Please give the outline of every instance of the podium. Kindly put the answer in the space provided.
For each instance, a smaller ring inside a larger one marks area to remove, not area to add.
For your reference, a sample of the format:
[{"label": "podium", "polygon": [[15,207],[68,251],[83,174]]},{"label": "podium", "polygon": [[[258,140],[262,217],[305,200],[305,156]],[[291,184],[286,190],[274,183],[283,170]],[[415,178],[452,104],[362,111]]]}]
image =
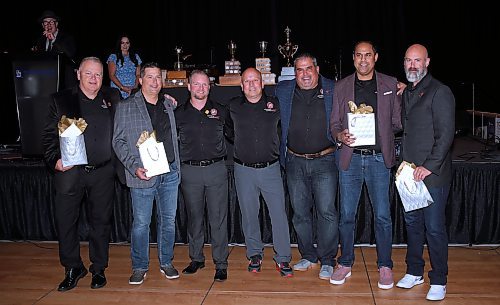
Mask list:
[{"label": "podium", "polygon": [[59,90],[60,86],[62,61],[61,60],[61,55],[39,55],[33,54],[22,57],[13,60],[12,64],[15,93],[18,113],[18,117],[21,145],[21,152],[24,157],[31,157],[42,156],[44,152],[42,141],[42,130],[44,129],[48,114],[49,106],[52,101],[51,95]]}]

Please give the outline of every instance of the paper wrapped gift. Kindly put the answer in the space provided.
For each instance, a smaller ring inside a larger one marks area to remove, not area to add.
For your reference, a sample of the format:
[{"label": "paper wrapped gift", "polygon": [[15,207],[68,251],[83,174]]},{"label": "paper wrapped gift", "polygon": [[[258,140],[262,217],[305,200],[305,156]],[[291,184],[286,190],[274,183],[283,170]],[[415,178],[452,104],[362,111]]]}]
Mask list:
[{"label": "paper wrapped gift", "polygon": [[375,115],[371,106],[367,106],[361,103],[359,109],[353,101],[349,101],[349,107],[352,112],[347,114],[348,122],[348,127],[349,133],[353,134],[356,139],[354,143],[349,146],[353,146],[351,147],[370,145],[376,145],[375,132]]},{"label": "paper wrapped gift", "polygon": [[140,156],[143,166],[147,170],[146,175],[147,177],[151,177],[170,172],[169,165],[164,147],[163,142],[157,142],[154,132],[149,135],[148,131],[143,131],[137,143],[139,150]]},{"label": "paper wrapped gift", "polygon": [[64,167],[78,165],[88,164],[84,137],[83,133],[87,126],[87,124],[84,119],[80,118],[78,120],[67,118],[64,114],[58,124],[59,135],[61,155],[62,164]]},{"label": "paper wrapped gift", "polygon": [[416,168],[414,164],[403,161],[399,167],[397,171],[396,176],[395,183],[403,205],[406,212],[407,212],[426,207],[433,203],[433,200],[428,190],[423,181],[416,182],[413,177],[413,173]]}]

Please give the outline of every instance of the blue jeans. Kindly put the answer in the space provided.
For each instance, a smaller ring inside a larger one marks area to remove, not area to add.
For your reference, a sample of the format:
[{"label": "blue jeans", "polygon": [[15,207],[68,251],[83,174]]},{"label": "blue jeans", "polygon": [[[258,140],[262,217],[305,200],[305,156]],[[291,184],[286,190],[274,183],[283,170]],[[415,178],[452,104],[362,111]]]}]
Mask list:
[{"label": "blue jeans", "polygon": [[356,214],[358,209],[360,196],[364,181],[366,183],[373,211],[375,223],[375,232],[377,255],[378,259],[376,264],[379,268],[383,266],[393,268],[393,263],[391,259],[392,245],[392,225],[389,196],[390,169],[386,168],[383,157],[381,153],[374,155],[362,155],[353,153],[351,161],[348,169],[339,171],[340,194],[340,222],[339,229],[342,254],[338,261],[341,265],[349,267],[353,265],[355,259],[354,248],[354,243],[356,224]]},{"label": "blue jeans", "polygon": [[177,205],[179,178],[179,172],[175,166],[172,162],[170,172],[156,177],[156,182],[154,186],[150,188],[130,188],[132,200],[133,216],[133,220],[131,236],[131,248],[132,270],[138,270],[147,271],[149,264],[149,246],[150,226],[153,204],[153,200],[156,199],[157,231],[157,241],[158,255],[160,266],[164,267],[170,264],[173,258],[173,251],[175,239],[175,221]]},{"label": "blue jeans", "polygon": [[[335,204],[337,190],[338,172],[335,162],[335,155],[332,153],[316,159],[307,159],[287,153],[286,168],[287,185],[293,212],[292,221],[297,235],[299,252],[303,258],[315,263],[320,260],[323,265],[335,266],[338,244],[338,214]],[[313,227],[313,206],[315,209],[317,217],[315,225]],[[314,247],[314,240],[317,244],[317,248]]]},{"label": "blue jeans", "polygon": [[420,209],[404,213],[406,225],[408,245],[406,259],[407,269],[406,273],[418,276],[423,276],[425,262],[423,258],[424,243],[427,238],[428,249],[432,270],[428,273],[431,285],[446,285],[447,281],[448,267],[448,237],[446,229],[446,219],[445,212],[450,185],[447,185],[442,187],[428,188],[430,194],[434,202],[427,207]]}]

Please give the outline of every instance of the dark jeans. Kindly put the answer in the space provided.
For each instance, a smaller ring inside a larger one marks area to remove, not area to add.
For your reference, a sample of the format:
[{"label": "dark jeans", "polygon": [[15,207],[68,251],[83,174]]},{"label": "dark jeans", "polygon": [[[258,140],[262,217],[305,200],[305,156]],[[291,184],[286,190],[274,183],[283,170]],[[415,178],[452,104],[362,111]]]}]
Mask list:
[{"label": "dark jeans", "polygon": [[381,153],[374,155],[362,155],[353,153],[349,168],[345,171],[339,170],[340,195],[340,222],[339,229],[342,254],[338,261],[341,265],[349,267],[353,265],[355,257],[354,252],[354,244],[356,217],[359,204],[359,199],[364,181],[366,183],[374,215],[375,223],[375,234],[377,250],[377,265],[379,268],[383,266],[393,268],[393,263],[391,259],[392,245],[392,225],[389,196],[390,169],[386,168],[383,157]]},{"label": "dark jeans", "polygon": [[[335,205],[338,177],[338,171],[335,162],[335,157],[333,153],[314,159],[307,159],[287,153],[286,169],[287,183],[291,204],[294,212],[292,221],[297,235],[299,251],[303,258],[315,263],[320,260],[323,265],[335,266],[335,260],[338,250],[338,212]],[[315,208],[317,217],[316,226],[316,233],[313,229],[313,207]],[[313,247],[316,240],[317,248]]]},{"label": "dark jeans", "polygon": [[446,285],[447,281],[448,267],[448,238],[445,221],[445,211],[450,185],[447,185],[442,187],[430,188],[428,190],[434,201],[428,207],[404,213],[406,224],[408,244],[406,259],[407,267],[406,273],[418,276],[423,275],[425,262],[423,258],[423,252],[425,239],[427,238],[427,242],[432,271],[429,271],[430,285]]}]

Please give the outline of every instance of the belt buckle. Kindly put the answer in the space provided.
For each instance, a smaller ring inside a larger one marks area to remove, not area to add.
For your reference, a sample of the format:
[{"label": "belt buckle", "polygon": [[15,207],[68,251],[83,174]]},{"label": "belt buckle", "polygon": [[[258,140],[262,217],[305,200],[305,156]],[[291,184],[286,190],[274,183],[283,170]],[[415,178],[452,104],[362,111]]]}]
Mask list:
[{"label": "belt buckle", "polygon": [[211,161],[209,160],[202,160],[201,162],[200,160],[200,165],[201,167],[205,167],[211,164]]},{"label": "belt buckle", "polygon": [[85,167],[84,165],[84,170],[86,173],[90,173],[91,171],[95,169],[94,166],[92,166],[86,165]]}]

